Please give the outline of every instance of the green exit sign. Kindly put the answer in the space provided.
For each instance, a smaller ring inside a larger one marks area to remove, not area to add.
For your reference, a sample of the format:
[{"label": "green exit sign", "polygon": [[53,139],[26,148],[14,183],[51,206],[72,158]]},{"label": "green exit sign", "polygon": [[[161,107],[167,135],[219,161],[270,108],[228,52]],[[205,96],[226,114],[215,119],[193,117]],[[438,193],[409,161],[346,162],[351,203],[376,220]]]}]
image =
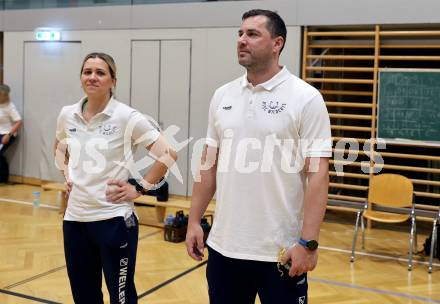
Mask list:
[{"label": "green exit sign", "polygon": [[61,32],[56,30],[42,29],[37,29],[35,32],[35,38],[36,40],[45,41],[57,41],[61,40]]}]

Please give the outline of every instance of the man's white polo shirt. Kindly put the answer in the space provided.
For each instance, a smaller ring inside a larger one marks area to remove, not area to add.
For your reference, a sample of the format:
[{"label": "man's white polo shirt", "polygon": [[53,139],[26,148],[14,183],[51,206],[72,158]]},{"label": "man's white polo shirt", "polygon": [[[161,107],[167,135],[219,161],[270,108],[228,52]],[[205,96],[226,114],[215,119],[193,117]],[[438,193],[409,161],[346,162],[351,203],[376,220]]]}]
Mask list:
[{"label": "man's white polo shirt", "polygon": [[64,220],[84,222],[102,220],[120,216],[129,217],[134,211],[133,202],[113,203],[107,201],[105,193],[107,188],[107,182],[111,179],[126,181],[129,177],[129,153],[134,147],[133,143],[143,136],[140,146],[145,147],[156,141],[160,134],[151,124],[144,115],[115,99],[111,98],[104,110],[87,123],[82,116],[82,107],[85,97],[76,104],[63,107],[58,118],[56,136],[58,141],[66,140],[69,148],[69,177],[73,183]]},{"label": "man's white polo shirt", "polygon": [[217,89],[212,99],[209,114],[207,145],[216,146],[219,142],[219,159],[217,167],[217,204],[214,223],[208,239],[208,245],[225,256],[240,259],[276,262],[279,249],[291,246],[299,239],[303,222],[304,193],[306,186],[306,173],[302,170],[305,157],[331,157],[332,146],[329,116],[321,95],[316,89],[293,75],[285,67],[269,81],[254,87],[247,81],[247,74]]}]

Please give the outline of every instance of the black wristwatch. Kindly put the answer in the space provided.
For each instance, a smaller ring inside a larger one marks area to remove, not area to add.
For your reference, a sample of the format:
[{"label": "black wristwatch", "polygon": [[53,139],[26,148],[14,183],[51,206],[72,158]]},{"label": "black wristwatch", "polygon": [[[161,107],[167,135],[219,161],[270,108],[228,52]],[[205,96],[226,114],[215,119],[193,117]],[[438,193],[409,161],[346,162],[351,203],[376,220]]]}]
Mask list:
[{"label": "black wristwatch", "polygon": [[146,189],[134,179],[132,178],[131,178],[127,180],[128,183],[134,186],[135,186],[136,191],[142,195],[147,195],[148,190]]},{"label": "black wristwatch", "polygon": [[315,240],[305,240],[302,238],[300,238],[298,242],[300,245],[307,249],[311,251],[315,251],[318,247],[319,245],[317,241]]}]

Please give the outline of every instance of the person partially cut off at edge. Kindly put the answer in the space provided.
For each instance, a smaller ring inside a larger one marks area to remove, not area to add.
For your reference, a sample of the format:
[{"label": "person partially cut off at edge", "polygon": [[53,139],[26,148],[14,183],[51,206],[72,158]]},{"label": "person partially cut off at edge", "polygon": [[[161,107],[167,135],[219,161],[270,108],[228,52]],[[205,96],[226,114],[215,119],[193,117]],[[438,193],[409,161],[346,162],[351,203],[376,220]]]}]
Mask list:
[{"label": "person partially cut off at edge", "polygon": [[13,144],[17,137],[17,133],[22,125],[22,119],[14,104],[10,100],[10,90],[9,86],[4,84],[0,84],[0,161],[4,166],[0,169],[4,172],[0,172],[0,182],[7,182],[8,177],[9,173],[9,166],[4,155],[7,149]]}]

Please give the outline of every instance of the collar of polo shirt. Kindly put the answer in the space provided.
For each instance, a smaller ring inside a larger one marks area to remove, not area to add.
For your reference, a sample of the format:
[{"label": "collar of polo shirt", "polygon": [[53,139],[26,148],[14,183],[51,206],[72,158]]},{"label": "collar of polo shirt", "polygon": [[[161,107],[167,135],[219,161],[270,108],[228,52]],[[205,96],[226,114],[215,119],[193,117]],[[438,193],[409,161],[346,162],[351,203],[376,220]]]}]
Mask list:
[{"label": "collar of polo shirt", "polygon": [[[261,87],[266,90],[270,91],[289,78],[290,73],[289,72],[286,67],[287,66],[283,66],[283,67],[279,72],[266,82],[259,84],[254,87]],[[253,84],[249,83],[247,76],[247,73],[242,77],[241,82],[241,86],[244,88],[253,88]]]},{"label": "collar of polo shirt", "polygon": [[[117,101],[112,96],[104,109],[101,113],[106,115],[110,117],[114,112],[117,105]],[[85,102],[87,102],[87,97],[83,97],[76,108],[74,113],[80,117],[82,117],[82,109]]]}]

